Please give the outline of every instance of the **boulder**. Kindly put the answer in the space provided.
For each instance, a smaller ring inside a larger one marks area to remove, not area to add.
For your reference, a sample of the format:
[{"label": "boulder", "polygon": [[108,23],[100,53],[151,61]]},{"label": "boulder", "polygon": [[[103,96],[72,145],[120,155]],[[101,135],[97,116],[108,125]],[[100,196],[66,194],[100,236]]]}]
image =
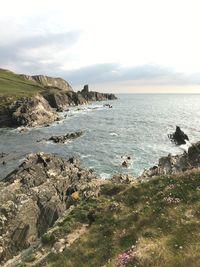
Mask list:
[{"label": "boulder", "polygon": [[176,126],[176,131],[173,133],[168,135],[168,136],[172,142],[173,142],[178,145],[186,144],[186,141],[184,140],[188,140],[189,142],[189,139],[187,135],[181,130],[179,126]]}]

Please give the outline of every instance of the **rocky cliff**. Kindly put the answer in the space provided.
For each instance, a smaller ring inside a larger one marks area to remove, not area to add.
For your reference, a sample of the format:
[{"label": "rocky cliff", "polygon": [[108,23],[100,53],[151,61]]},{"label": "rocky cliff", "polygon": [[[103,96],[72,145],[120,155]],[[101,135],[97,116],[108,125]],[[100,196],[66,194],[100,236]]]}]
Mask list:
[{"label": "rocky cliff", "polygon": [[2,127],[5,126],[13,126],[11,127],[20,126],[27,126],[32,127],[45,124],[50,123],[58,119],[58,115],[56,113],[51,107],[47,101],[40,95],[39,94],[32,97],[23,97],[15,101],[11,104],[6,107],[2,108],[0,114],[0,122]]},{"label": "rocky cliff", "polygon": [[85,85],[82,91],[74,92],[69,83],[63,79],[50,77],[41,75],[30,76],[22,74],[21,76],[4,70],[0,70],[0,127],[31,126],[36,126],[41,125],[55,121],[58,117],[53,109],[57,111],[63,111],[65,107],[86,104],[92,101],[112,100],[117,98],[112,94],[107,94],[90,91],[89,92],[88,85]]}]

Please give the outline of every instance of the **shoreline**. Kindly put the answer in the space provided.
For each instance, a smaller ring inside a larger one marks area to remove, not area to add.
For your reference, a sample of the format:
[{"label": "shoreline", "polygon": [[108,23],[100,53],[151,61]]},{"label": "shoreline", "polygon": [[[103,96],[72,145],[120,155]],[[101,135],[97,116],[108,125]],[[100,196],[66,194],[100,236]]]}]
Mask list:
[{"label": "shoreline", "polygon": [[[11,200],[15,202],[13,198],[14,195],[21,197],[23,191],[23,199],[14,207],[18,209],[13,214],[18,214],[14,221],[10,221],[11,225],[15,224],[18,220],[22,220],[24,225],[28,224],[33,228],[33,221],[29,221],[31,216],[39,216],[40,212],[45,213],[48,218],[48,223],[46,226],[47,220],[43,221],[42,216],[40,224],[41,228],[39,236],[44,235],[49,228],[55,229],[54,222],[59,221],[66,212],[71,207],[76,208],[76,201],[83,201],[87,203],[88,199],[98,198],[102,186],[110,186],[121,185],[134,187],[138,184],[145,184],[165,176],[171,177],[200,172],[200,141],[190,147],[187,153],[173,156],[169,155],[159,159],[158,166],[150,168],[139,177],[134,177],[130,175],[120,174],[116,174],[110,179],[102,179],[97,176],[93,170],[81,168],[80,163],[77,159],[71,158],[67,160],[58,155],[48,154],[42,152],[35,154],[31,154],[13,171],[4,178],[0,183],[0,188],[1,194],[0,202],[3,207]],[[23,239],[14,239],[20,251],[29,247],[23,245],[25,241],[30,235],[24,235]],[[35,208],[35,198],[42,202],[38,207],[41,211],[38,213]],[[16,228],[12,226],[12,228],[21,233],[28,230],[24,228]],[[22,217],[25,211],[29,214],[36,211],[35,215]],[[44,197],[47,193],[53,201],[47,202]],[[24,259],[23,253],[19,254],[14,253],[13,255],[21,255],[20,262]],[[38,242],[36,237],[33,243]],[[33,205],[32,210],[30,209],[30,205]],[[52,213],[57,215],[52,217]],[[9,241],[6,246],[10,246]],[[34,251],[29,249],[29,253]],[[14,257],[14,262],[18,259]],[[77,199],[74,197],[76,192]],[[10,240],[8,236],[6,240]],[[35,247],[37,251],[38,246]],[[2,246],[5,248],[5,244]]]}]

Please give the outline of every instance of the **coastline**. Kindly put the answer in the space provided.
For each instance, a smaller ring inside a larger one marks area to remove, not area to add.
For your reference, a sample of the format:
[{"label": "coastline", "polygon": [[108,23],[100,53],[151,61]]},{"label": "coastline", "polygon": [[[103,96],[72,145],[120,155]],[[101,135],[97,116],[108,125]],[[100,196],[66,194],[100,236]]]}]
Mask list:
[{"label": "coastline", "polygon": [[[79,162],[73,158],[67,160],[58,156],[43,153],[31,154],[27,158],[18,168],[8,175],[0,183],[1,198],[0,199],[1,207],[7,210],[5,214],[0,216],[1,221],[7,221],[7,227],[4,223],[3,234],[5,243],[0,243],[1,251],[1,257],[4,263],[11,257],[6,252],[7,250],[12,251],[12,246],[19,249],[13,251],[10,255],[17,256],[7,262],[4,266],[18,266],[17,264],[23,262],[28,255],[37,253],[41,245],[44,246],[46,252],[45,261],[52,250],[59,255],[64,249],[66,240],[57,251],[55,245],[57,240],[61,240],[61,235],[55,235],[58,225],[69,216],[74,209],[80,205],[84,205],[102,196],[102,188],[110,188],[107,193],[109,197],[112,196],[114,188],[120,187],[129,189],[148,184],[155,180],[162,181],[163,177],[174,179],[178,177],[190,175],[200,175],[200,141],[190,147],[187,153],[176,156],[170,156],[160,159],[157,169],[154,167],[144,172],[142,176],[136,178],[129,175],[116,174],[113,178],[104,180],[97,177],[93,171],[82,169]],[[51,235],[57,236],[51,245],[46,246],[42,243],[46,232]],[[40,262],[45,259],[40,255],[32,261]],[[15,208],[7,205],[11,202],[15,204]],[[85,231],[90,229],[87,223]],[[46,198],[47,194],[50,198],[47,202]],[[18,221],[22,226],[18,227]],[[185,165],[181,165],[184,161]],[[25,249],[26,252],[21,252]],[[115,209],[118,209],[116,205]],[[118,192],[117,190],[114,195]]]}]

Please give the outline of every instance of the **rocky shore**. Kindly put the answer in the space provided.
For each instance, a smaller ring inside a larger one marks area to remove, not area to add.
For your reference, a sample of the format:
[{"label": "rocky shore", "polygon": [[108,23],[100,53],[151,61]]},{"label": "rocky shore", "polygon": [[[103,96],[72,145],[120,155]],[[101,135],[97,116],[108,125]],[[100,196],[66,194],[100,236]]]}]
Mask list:
[{"label": "rocky shore", "polygon": [[[119,184],[124,185],[137,183],[137,180],[142,181],[146,181],[159,176],[181,174],[188,171],[197,170],[200,166],[200,141],[190,147],[187,153],[175,156],[169,155],[160,159],[158,165],[144,171],[141,177],[135,178],[129,175],[114,175],[112,179],[108,180],[103,180],[97,177],[93,171],[81,168],[79,161],[73,158],[67,160],[59,156],[44,153],[32,154],[15,170],[4,178],[0,183],[0,259],[2,265],[9,259],[31,246],[53,226],[65,214],[65,219],[67,218],[66,211],[77,205],[99,197],[102,185],[112,185],[113,187],[109,194],[115,194]],[[94,220],[94,215],[90,214],[87,220]],[[113,209],[118,209],[118,204],[114,203]],[[10,264],[4,266],[19,266]]]},{"label": "rocky shore", "polygon": [[93,171],[82,169],[78,161],[72,158],[68,160],[53,155],[42,153],[30,155],[19,167],[0,182],[0,201],[1,205],[0,212],[0,261],[3,262],[17,254],[22,250],[27,248],[42,235],[46,232],[63,213],[67,209],[81,200],[85,200],[98,195],[100,188],[100,184],[104,182],[97,178]]}]

